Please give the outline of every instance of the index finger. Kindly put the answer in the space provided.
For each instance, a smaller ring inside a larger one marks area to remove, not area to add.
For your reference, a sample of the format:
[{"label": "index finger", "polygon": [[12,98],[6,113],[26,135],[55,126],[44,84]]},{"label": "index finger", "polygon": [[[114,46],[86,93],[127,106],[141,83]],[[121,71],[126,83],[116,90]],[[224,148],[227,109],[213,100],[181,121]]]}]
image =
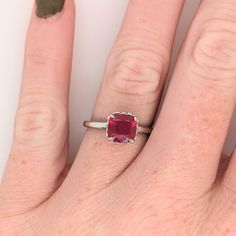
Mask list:
[{"label": "index finger", "polygon": [[66,0],[64,5],[64,0],[38,0],[33,12],[27,36],[22,86],[16,117],[15,133],[10,157],[4,177],[2,187],[4,194],[4,205],[10,206],[14,206],[14,211],[18,211],[31,208],[47,199],[52,192],[58,187],[58,177],[64,168],[67,157],[68,145],[68,99],[74,28],[75,9],[73,0]]}]

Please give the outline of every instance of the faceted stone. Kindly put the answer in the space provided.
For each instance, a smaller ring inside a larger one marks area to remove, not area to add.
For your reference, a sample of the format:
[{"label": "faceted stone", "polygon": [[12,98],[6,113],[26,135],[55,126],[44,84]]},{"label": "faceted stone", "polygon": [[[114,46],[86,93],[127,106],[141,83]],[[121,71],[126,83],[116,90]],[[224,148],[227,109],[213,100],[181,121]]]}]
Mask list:
[{"label": "faceted stone", "polygon": [[135,141],[136,136],[137,132],[137,121],[133,115],[120,113],[115,113],[111,115],[108,121],[108,125],[107,134],[109,140],[120,143],[126,143]]}]

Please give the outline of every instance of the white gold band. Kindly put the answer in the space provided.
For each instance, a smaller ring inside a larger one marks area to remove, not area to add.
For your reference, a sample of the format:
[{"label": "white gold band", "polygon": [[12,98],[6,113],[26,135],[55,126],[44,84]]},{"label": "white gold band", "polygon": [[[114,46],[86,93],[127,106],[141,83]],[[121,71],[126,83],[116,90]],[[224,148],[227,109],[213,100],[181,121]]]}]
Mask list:
[{"label": "white gold band", "polygon": [[[103,129],[107,129],[107,122],[101,122],[89,121],[85,121],[83,124],[84,126],[88,128]],[[152,132],[152,128],[150,127],[146,127],[138,125],[137,129],[138,133],[150,134]]]}]

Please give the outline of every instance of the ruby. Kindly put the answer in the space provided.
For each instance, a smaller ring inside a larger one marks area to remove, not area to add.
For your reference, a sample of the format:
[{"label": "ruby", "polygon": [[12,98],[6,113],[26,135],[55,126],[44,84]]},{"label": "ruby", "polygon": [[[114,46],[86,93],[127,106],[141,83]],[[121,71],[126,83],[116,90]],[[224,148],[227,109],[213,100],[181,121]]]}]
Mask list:
[{"label": "ruby", "polygon": [[126,113],[114,113],[109,117],[108,122],[107,133],[108,139],[114,142],[123,143],[134,142],[136,138],[137,132],[137,121],[136,117],[130,114]]}]

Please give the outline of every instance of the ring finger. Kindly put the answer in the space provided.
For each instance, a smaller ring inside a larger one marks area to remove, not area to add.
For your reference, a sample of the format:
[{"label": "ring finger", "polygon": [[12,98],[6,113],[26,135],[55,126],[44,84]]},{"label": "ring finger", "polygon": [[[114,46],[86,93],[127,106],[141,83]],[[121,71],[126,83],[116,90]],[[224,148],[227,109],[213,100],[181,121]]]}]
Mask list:
[{"label": "ring finger", "polygon": [[[120,33],[111,53],[105,72],[104,78],[94,111],[91,120],[102,121],[112,112],[130,112],[136,115],[139,121],[142,126],[151,126],[155,115],[165,77],[168,70],[170,54],[178,20],[184,1],[175,0],[161,1],[151,0],[147,1],[143,0],[134,0],[129,2],[127,13]],[[123,145],[106,141],[105,132],[94,129],[89,129],[85,136],[76,160],[68,179],[74,180],[78,183],[88,186],[96,191],[96,187],[105,185],[111,182],[124,171],[131,162],[140,152],[147,139],[147,135],[138,135],[135,145]],[[81,177],[83,180],[77,182]]]}]

